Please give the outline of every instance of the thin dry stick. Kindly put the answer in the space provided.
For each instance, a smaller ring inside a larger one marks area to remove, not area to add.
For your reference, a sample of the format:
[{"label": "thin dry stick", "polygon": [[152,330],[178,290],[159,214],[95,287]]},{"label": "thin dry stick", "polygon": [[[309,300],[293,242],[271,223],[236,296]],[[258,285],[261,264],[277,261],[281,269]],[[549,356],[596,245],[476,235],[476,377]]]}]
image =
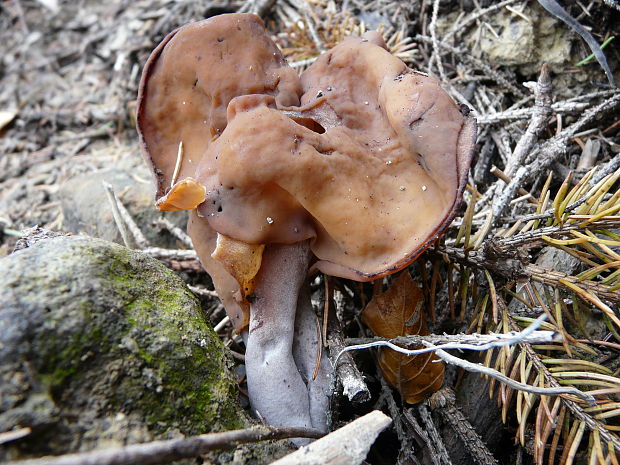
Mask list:
[{"label": "thin dry stick", "polygon": [[130,237],[124,222],[123,221],[117,204],[115,195],[112,186],[108,183],[102,180],[102,184],[107,196],[113,215],[114,220],[123,240],[125,247],[132,248],[132,244],[130,242]]},{"label": "thin dry stick", "polygon": [[361,417],[316,441],[276,461],[271,465],[322,465],[327,464],[350,465],[357,465],[363,461],[379,433],[392,423],[391,419],[381,411],[375,410]]},{"label": "thin dry stick", "polygon": [[439,433],[425,404],[421,403],[417,407],[421,418],[424,423],[430,439],[434,444],[437,451],[443,462],[447,465],[451,465],[451,461],[440,434]]},{"label": "thin dry stick", "polygon": [[505,0],[496,4],[485,9],[480,10],[475,13],[473,13],[461,22],[454,25],[446,34],[443,41],[448,42],[457,32],[461,31],[472,24],[478,19],[483,16],[493,12],[513,3],[514,3],[518,0]]},{"label": "thin dry stick", "polygon": [[460,367],[467,371],[483,374],[499,381],[514,389],[530,393],[554,396],[564,394],[572,394],[590,403],[595,402],[595,398],[591,395],[583,392],[576,388],[572,387],[559,387],[547,388],[531,386],[514,380],[495,370],[480,364],[475,364],[451,355],[442,350],[436,350],[435,353],[438,357],[447,363]]},{"label": "thin dry stick", "polygon": [[179,174],[183,159],[184,155],[184,150],[183,141],[179,142],[177,157],[176,161],[175,166],[171,180],[170,187],[172,188],[176,182]]},{"label": "thin dry stick", "polygon": [[29,426],[24,428],[21,428],[14,430],[7,431],[0,433],[0,445],[23,438],[31,434],[32,430]]},{"label": "thin dry stick", "polygon": [[[556,114],[579,113],[592,106],[591,101],[602,98],[607,98],[614,95],[616,92],[607,90],[585,94],[579,97],[556,102],[551,105],[552,113]],[[530,119],[534,113],[536,107],[528,107],[526,108],[509,108],[503,111],[495,113],[488,113],[476,116],[478,125],[484,125],[495,124],[507,121],[525,119]]]},{"label": "thin dry stick", "polygon": [[435,393],[428,399],[428,403],[431,408],[440,415],[443,420],[450,426],[468,450],[473,459],[480,465],[486,465],[499,464],[484,442],[461,411],[455,405],[455,395],[453,390],[449,387],[445,387]]},{"label": "thin dry stick", "polygon": [[[496,82],[509,91],[519,97],[524,97],[525,93],[519,88],[509,81],[507,77],[503,76],[500,72],[495,70],[484,62],[472,56],[464,50],[451,46],[442,41],[437,41],[437,45],[441,48],[459,57],[463,62],[467,62],[474,67],[479,69],[485,73],[490,79],[494,79]],[[424,35],[418,34],[415,39],[431,44],[433,44],[432,38]]]},{"label": "thin dry stick", "polygon": [[177,260],[181,261],[188,260],[198,260],[197,254],[194,250],[166,249],[154,247],[150,247],[141,251],[155,258],[163,260]]},{"label": "thin dry stick", "polygon": [[259,16],[264,17],[271,9],[275,4],[277,0],[250,0],[245,2],[237,11],[239,13],[253,13]]},{"label": "thin dry stick", "polygon": [[[571,412],[574,416],[585,423],[591,431],[597,430],[602,438],[613,445],[620,450],[620,441],[617,437],[613,435],[601,424],[584,411],[581,406],[572,400],[561,397],[562,402]],[[520,344],[520,346],[526,353],[527,357],[532,363],[535,369],[543,373],[546,383],[553,387],[560,387],[558,382],[549,371],[547,367],[540,359],[530,345],[526,344]],[[502,312],[507,312],[508,310],[504,302],[500,300],[498,302],[502,307]],[[517,327],[516,323],[511,319],[510,323],[513,328]]]},{"label": "thin dry stick", "polygon": [[[552,86],[548,66],[543,64],[540,75],[534,89],[535,97],[534,113],[526,130],[519,140],[514,150],[508,160],[505,172],[508,177],[512,176],[518,168],[522,167],[524,161],[532,149],[540,134],[547,125],[552,114],[551,107],[551,98]],[[495,197],[492,203],[492,209],[494,218],[501,216],[509,203],[521,186],[508,182],[508,186],[502,189],[499,180],[491,189],[495,193]]]},{"label": "thin dry stick", "polygon": [[[440,348],[449,349],[464,349],[477,348],[471,350],[487,350],[488,348],[497,347],[496,343],[501,343],[509,340],[513,340],[514,336],[520,335],[520,340],[532,344],[538,344],[558,341],[558,333],[551,331],[535,331],[528,335],[523,337],[520,332],[514,331],[504,334],[498,334],[494,333],[486,334],[471,333],[473,334],[439,335],[433,334],[424,336],[414,335],[400,336],[392,339],[379,337],[365,338],[349,338],[345,341],[350,346],[374,343],[380,341],[388,342],[398,345],[399,349],[414,346],[418,346],[423,342],[428,342]],[[422,353],[431,352],[431,349],[418,349]]]},{"label": "thin dry stick", "polygon": [[402,418],[401,411],[396,402],[392,393],[392,391],[382,374],[379,371],[378,375],[381,385],[382,394],[386,402],[390,414],[394,422],[394,427],[401,446],[401,453],[403,452],[409,455],[413,455],[414,450],[412,438],[405,432],[404,424]]},{"label": "thin dry stick", "polygon": [[193,244],[191,238],[180,228],[171,223],[168,219],[163,218],[156,221],[155,220],[155,224],[160,227],[167,229],[169,231],[187,247],[193,250]]},{"label": "thin dry stick", "polygon": [[[446,362],[462,368],[468,371],[483,374],[500,381],[514,389],[532,393],[549,395],[572,394],[589,402],[595,402],[594,397],[573,387],[565,387],[547,388],[531,386],[514,380],[495,370],[479,364],[472,363],[449,354],[441,349],[462,349],[479,351],[523,343],[540,325],[547,318],[544,313],[524,330],[515,334],[511,337],[483,345],[451,344],[437,346],[423,339],[419,342],[427,349],[410,350],[400,347],[388,341],[378,341],[366,344],[346,347],[339,355],[347,351],[382,346],[386,346],[398,352],[408,355],[415,355],[426,352],[433,352],[440,358]],[[555,340],[560,335],[550,331],[546,336]]]},{"label": "thin dry stick", "polygon": [[121,217],[124,222],[129,230],[136,244],[139,249],[144,249],[149,247],[150,245],[148,241],[138,226],[133,219],[131,215],[117,196],[112,192],[114,199]]},{"label": "thin dry stick", "polygon": [[[449,342],[438,345],[430,341],[436,336],[402,336],[393,340],[374,340],[368,343],[349,346],[343,349],[337,356],[349,351],[376,347],[386,347],[408,356],[418,355],[439,350],[466,350],[481,351],[513,345],[522,342],[534,343],[538,344],[557,341],[561,339],[560,333],[550,331],[536,331],[547,317],[543,314],[522,331],[514,331],[506,334],[472,335],[461,334],[450,337],[459,342]],[[427,348],[417,349],[407,349],[397,345],[396,340],[405,341],[409,344],[424,344]],[[464,343],[463,340],[475,341],[472,343]],[[450,338],[447,334],[443,338]]]},{"label": "thin dry stick", "polygon": [[526,156],[531,150],[541,133],[547,125],[552,114],[551,104],[552,102],[552,84],[548,65],[543,63],[538,80],[534,86],[535,101],[533,114],[529,124],[525,132],[519,140],[506,167],[505,171],[507,176],[511,176],[517,167],[521,166]]},{"label": "thin dry stick", "polygon": [[620,154],[613,156],[613,158],[603,165],[598,170],[594,175],[590,181],[590,185],[595,185],[601,180],[608,175],[616,171],[620,166]]},{"label": "thin dry stick", "polygon": [[208,297],[219,298],[219,296],[217,292],[216,291],[207,289],[200,287],[189,285],[188,286],[189,289],[196,294]]},{"label": "thin dry stick", "polygon": [[336,374],[342,385],[344,395],[346,395],[350,402],[357,403],[361,403],[370,400],[370,393],[362,375],[356,365],[353,357],[349,354],[341,358],[334,357],[334,354],[339,354],[344,349],[345,344],[340,323],[335,312],[329,312],[328,321],[328,327],[327,340],[329,347],[329,353],[332,364],[335,368]]},{"label": "thin dry stick", "polygon": [[566,151],[568,140],[598,117],[614,110],[620,106],[620,91],[617,94],[601,103],[595,107],[587,110],[579,120],[564,130],[559,134],[548,140],[543,144],[539,150],[532,151],[528,156],[526,161],[528,164],[520,167],[516,172],[511,182],[504,190],[514,192],[526,181],[540,175],[543,172],[562,154]]},{"label": "thin dry stick", "polygon": [[211,450],[233,447],[238,444],[268,440],[291,438],[319,438],[325,436],[321,431],[305,428],[258,426],[251,428],[168,440],[154,441],[149,443],[139,444],[54,457],[45,457],[38,459],[10,462],[5,465],[153,465],[169,463],[180,459],[197,457]]},{"label": "thin dry stick", "polygon": [[442,63],[440,58],[439,47],[436,32],[436,25],[439,7],[439,0],[434,0],[433,4],[433,8],[431,18],[431,22],[429,26],[433,48],[431,57],[429,61],[428,72],[432,73],[433,61],[436,65],[442,81],[448,83]]},{"label": "thin dry stick", "polygon": [[420,425],[410,409],[408,410],[403,410],[403,415],[413,430],[420,438],[422,443],[426,448],[431,458],[433,465],[441,465],[441,459],[438,453],[435,449],[434,445],[431,441],[425,429]]},{"label": "thin dry stick", "polygon": [[[510,184],[510,177],[500,169],[494,165],[489,171],[490,173],[499,178],[499,180],[506,184]],[[522,196],[530,196],[526,199],[534,205],[538,204],[537,200],[526,190],[524,188],[520,187],[517,192]],[[479,203],[484,202],[484,198],[479,201]],[[499,188],[497,184],[495,185]]]}]

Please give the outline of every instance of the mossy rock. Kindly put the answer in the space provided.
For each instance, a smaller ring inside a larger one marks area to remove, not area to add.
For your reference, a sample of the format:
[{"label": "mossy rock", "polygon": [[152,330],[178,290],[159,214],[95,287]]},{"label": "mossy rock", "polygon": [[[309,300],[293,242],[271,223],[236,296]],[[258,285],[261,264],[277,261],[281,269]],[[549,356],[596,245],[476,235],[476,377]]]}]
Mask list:
[{"label": "mossy rock", "polygon": [[77,236],[63,236],[42,241],[0,260],[0,391],[0,432],[28,426],[33,432],[25,438],[0,446],[0,460],[70,452],[178,436],[247,427],[247,417],[238,404],[234,379],[229,371],[230,361],[225,349],[203,317],[198,301],[179,278],[159,262],[143,254],[102,240]]}]

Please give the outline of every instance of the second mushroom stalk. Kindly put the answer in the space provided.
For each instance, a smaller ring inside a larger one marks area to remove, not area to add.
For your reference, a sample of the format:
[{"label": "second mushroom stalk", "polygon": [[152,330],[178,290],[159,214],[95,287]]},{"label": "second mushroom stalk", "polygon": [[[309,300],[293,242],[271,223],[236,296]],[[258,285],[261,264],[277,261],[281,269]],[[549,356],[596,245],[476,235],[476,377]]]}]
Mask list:
[{"label": "second mushroom stalk", "polygon": [[208,271],[234,325],[246,339],[246,367],[251,405],[268,424],[327,429],[331,365],[321,346],[320,329],[309,298],[308,270],[360,281],[373,280],[405,268],[442,233],[457,212],[466,181],[476,136],[476,121],[458,107],[433,78],[413,71],[389,53],[381,35],[374,33],[348,39],[320,57],[300,78],[288,65],[256,15],[234,14],[218,16],[182,27],[168,36],[153,52],[143,72],[138,101],[138,127],[145,158],[152,167],[157,184],[157,206],[162,210],[191,210],[188,231],[204,267]]}]

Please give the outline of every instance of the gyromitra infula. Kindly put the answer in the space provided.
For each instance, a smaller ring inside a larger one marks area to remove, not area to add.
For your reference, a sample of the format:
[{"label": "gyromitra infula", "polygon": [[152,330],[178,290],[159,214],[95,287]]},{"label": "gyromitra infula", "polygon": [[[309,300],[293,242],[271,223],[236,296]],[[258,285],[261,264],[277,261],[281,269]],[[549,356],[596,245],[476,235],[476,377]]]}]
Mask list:
[{"label": "gyromitra infula", "polygon": [[308,267],[327,274],[359,281],[373,280],[407,267],[447,227],[459,206],[472,156],[476,130],[475,120],[466,115],[439,86],[437,80],[412,70],[388,52],[382,37],[374,32],[350,38],[323,55],[299,77],[287,64],[257,16],[232,13],[189,24],[169,34],[150,56],[143,73],[138,100],[138,127],[145,156],[154,171],[157,183],[157,207],[162,210],[191,210],[188,229],[200,259],[210,275],[236,328],[246,335],[246,369],[251,404],[269,424],[326,428],[331,367],[324,353],[318,364],[320,337],[307,286]]}]

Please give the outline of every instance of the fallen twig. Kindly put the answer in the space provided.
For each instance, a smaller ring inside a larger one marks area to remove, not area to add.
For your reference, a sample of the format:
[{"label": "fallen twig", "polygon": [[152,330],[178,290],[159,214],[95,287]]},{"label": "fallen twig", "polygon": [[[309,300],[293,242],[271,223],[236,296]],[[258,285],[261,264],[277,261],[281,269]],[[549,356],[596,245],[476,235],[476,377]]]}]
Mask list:
[{"label": "fallen twig", "polygon": [[127,248],[132,248],[133,244],[130,239],[130,237],[125,224],[122,219],[122,218],[114,191],[112,187],[108,182],[102,181],[102,184],[107,196],[114,220],[123,240],[124,243]]},{"label": "fallen twig", "polygon": [[514,380],[496,370],[487,367],[483,365],[470,362],[451,355],[440,349],[435,351],[436,355],[445,362],[462,368],[467,371],[473,372],[485,375],[497,380],[516,390],[537,394],[551,396],[555,396],[563,394],[571,394],[580,398],[590,403],[594,403],[595,399],[592,395],[585,393],[574,387],[553,387],[549,388],[532,386]]},{"label": "fallen twig", "polygon": [[123,221],[124,221],[136,244],[139,249],[143,249],[148,248],[150,244],[138,226],[133,219],[131,215],[117,196],[112,192],[113,197],[118,209],[118,210]]},{"label": "fallen twig", "polygon": [[327,341],[329,348],[330,360],[335,368],[336,376],[342,385],[343,393],[352,403],[362,403],[370,400],[370,393],[363,377],[350,354],[348,354],[337,360],[337,355],[344,349],[345,343],[340,323],[338,319],[336,310],[328,313],[327,334]]},{"label": "fallen twig", "polygon": [[614,110],[620,106],[620,92],[617,92],[614,96],[587,110],[579,120],[552,138],[543,143],[540,148],[529,153],[526,160],[526,164],[517,169],[510,184],[504,189],[507,191],[516,192],[516,189],[528,180],[540,175],[545,170],[565,151],[569,140],[573,136],[596,118],[606,113]]},{"label": "fallen twig", "polygon": [[198,260],[197,253],[193,250],[169,249],[158,248],[156,247],[151,247],[141,251],[155,258],[165,260],[176,260],[180,261],[191,260]]},{"label": "fallen twig", "polygon": [[[441,48],[457,56],[474,67],[479,69],[485,73],[490,79],[494,79],[499,84],[517,96],[524,97],[525,93],[518,87],[511,83],[507,77],[503,76],[501,72],[495,70],[483,61],[474,57],[463,50],[447,44],[441,41],[437,41],[436,44]],[[433,38],[424,35],[418,34],[414,39],[433,44]]]},{"label": "fallen twig", "polygon": [[276,461],[271,465],[321,465],[325,464],[356,465],[363,462],[371,446],[380,432],[384,430],[393,421],[380,411],[376,410],[363,416],[320,439]]},{"label": "fallen twig", "polygon": [[403,415],[405,419],[413,431],[419,438],[418,442],[421,442],[428,452],[431,459],[433,465],[442,465],[441,459],[438,452],[435,448],[434,444],[431,440],[425,428],[421,426],[413,414],[411,409],[403,409]]},{"label": "fallen twig", "polygon": [[[515,333],[509,333],[511,337],[501,338],[492,342],[480,345],[461,344],[457,343],[438,346],[423,339],[419,342],[426,348],[414,350],[406,349],[396,345],[389,341],[379,341],[346,347],[338,356],[347,351],[386,346],[398,352],[408,355],[415,355],[427,352],[433,352],[440,358],[446,362],[472,372],[483,374],[500,381],[514,389],[537,394],[550,395],[571,394],[590,402],[594,402],[594,397],[573,387],[565,387],[544,388],[532,386],[518,382],[495,370],[479,364],[472,363],[449,354],[443,350],[460,349],[479,351],[523,343],[532,335],[546,318],[546,313],[539,317],[523,331]],[[546,331],[545,337],[555,341],[559,334],[552,332]]]},{"label": "fallen twig", "polygon": [[215,298],[219,298],[219,296],[217,292],[213,290],[211,290],[196,286],[188,285],[189,289],[196,294],[203,296]]},{"label": "fallen twig", "polygon": [[[502,334],[491,333],[485,334],[472,333],[474,334],[438,335],[433,334],[425,336],[415,335],[400,336],[392,339],[376,337],[370,338],[350,338],[346,339],[346,343],[353,347],[364,344],[371,344],[379,342],[389,342],[399,346],[399,350],[404,347],[419,346],[425,341],[439,347],[447,349],[484,350],[494,347],[497,343],[510,340],[521,333],[515,331],[510,333]],[[552,331],[534,331],[529,335],[522,338],[524,342],[535,344],[540,343],[546,343],[552,341],[557,341],[557,333]],[[424,353],[432,351],[432,349],[420,349],[420,353]],[[418,351],[407,351],[406,355],[415,355]]]},{"label": "fallen twig", "polygon": [[455,405],[455,395],[453,390],[449,387],[445,387],[435,393],[428,399],[428,403],[431,408],[440,415],[444,422],[448,424],[460,439],[465,446],[476,463],[480,465],[490,465],[499,463],[495,458],[481,438],[461,411]]},{"label": "fallen twig", "polygon": [[0,433],[0,445],[23,438],[31,434],[32,430],[29,426],[24,428],[21,428],[14,430],[7,431]]},{"label": "fallen twig", "polygon": [[159,227],[167,229],[172,234],[184,244],[187,248],[193,249],[193,244],[190,237],[180,228],[171,223],[170,221],[165,218],[155,220],[155,225]]},{"label": "fallen twig", "polygon": [[[512,176],[516,169],[521,166],[537,140],[539,135],[546,126],[552,113],[551,106],[552,88],[548,65],[543,64],[538,80],[534,85],[535,102],[534,111],[529,124],[525,132],[521,137],[511,155],[507,161],[505,172],[507,177]],[[503,212],[520,187],[519,185],[512,184],[508,181],[508,186],[502,189],[498,181],[491,189],[495,192],[495,198],[492,207],[494,218],[498,218]]]},{"label": "fallen twig", "polygon": [[[448,350],[465,350],[482,351],[516,344],[520,342],[524,342],[537,344],[556,341],[560,340],[560,334],[552,331],[540,331],[536,330],[547,317],[543,314],[532,324],[522,331],[514,331],[504,334],[497,334],[491,333],[487,335],[475,334],[464,334],[436,336],[438,335],[424,336],[415,335],[403,336],[389,340],[380,340],[374,339],[370,342],[345,347],[338,355],[339,356],[345,352],[375,347],[387,347],[400,353],[410,356],[422,354],[441,349]],[[396,344],[417,345],[425,345],[425,348],[417,349],[407,349]],[[451,342],[437,344],[438,337]]]},{"label": "fallen twig", "polygon": [[9,462],[5,465],[153,465],[169,463],[180,459],[197,457],[209,451],[232,447],[238,444],[268,440],[292,438],[298,437],[309,438],[320,438],[325,434],[314,429],[283,427],[257,426],[252,428],[193,436],[176,439],[155,441],[149,443],[137,444],[116,448],[112,448],[72,454],[28,460]]},{"label": "fallen twig", "polygon": [[[428,410],[424,403],[420,403],[417,407],[419,413],[429,437],[442,461],[446,465],[452,465],[451,461],[440,434],[436,427]],[[493,463],[491,461],[489,465]]]}]

